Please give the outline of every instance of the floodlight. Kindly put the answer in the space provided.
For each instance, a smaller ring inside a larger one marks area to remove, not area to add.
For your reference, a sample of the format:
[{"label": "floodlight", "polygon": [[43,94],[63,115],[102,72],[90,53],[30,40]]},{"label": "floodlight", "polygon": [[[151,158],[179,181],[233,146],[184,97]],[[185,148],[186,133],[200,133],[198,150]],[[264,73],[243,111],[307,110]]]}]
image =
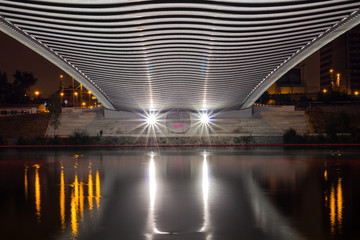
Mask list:
[{"label": "floodlight", "polygon": [[209,124],[211,120],[211,118],[207,115],[209,114],[203,113],[201,114],[200,115],[200,120],[202,124]]},{"label": "floodlight", "polygon": [[156,124],[157,120],[156,116],[153,114],[151,114],[146,117],[146,122],[148,125],[152,125]]}]

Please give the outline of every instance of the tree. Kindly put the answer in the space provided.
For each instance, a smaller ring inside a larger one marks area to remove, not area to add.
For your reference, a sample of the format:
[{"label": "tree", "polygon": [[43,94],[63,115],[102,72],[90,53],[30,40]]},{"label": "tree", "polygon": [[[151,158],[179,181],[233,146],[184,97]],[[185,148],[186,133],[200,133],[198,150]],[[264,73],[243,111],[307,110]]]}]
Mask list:
[{"label": "tree", "polygon": [[5,73],[1,73],[0,71],[0,103],[6,103],[9,93],[10,95],[11,89],[11,85],[7,80],[7,74]]},{"label": "tree", "polygon": [[33,86],[37,81],[38,80],[34,77],[32,73],[16,71],[14,75],[13,75],[15,79],[13,83],[9,83],[7,80],[7,76],[6,73],[0,73],[0,102],[3,103],[12,103],[14,104],[25,103],[29,102],[29,98],[27,94],[27,93],[32,85]]},{"label": "tree", "polygon": [[62,110],[61,105],[61,100],[59,96],[59,93],[55,92],[57,93],[54,93],[50,96],[47,108],[50,114],[50,126],[54,127],[53,128],[53,135],[55,138],[55,131],[58,127],[60,124],[60,118]]},{"label": "tree", "polygon": [[16,71],[14,75],[13,75],[15,79],[12,85],[13,91],[13,95],[15,102],[20,103],[24,103],[28,102],[29,99],[26,93],[31,88],[29,87],[33,86],[37,81],[36,77],[35,79],[32,73]]}]

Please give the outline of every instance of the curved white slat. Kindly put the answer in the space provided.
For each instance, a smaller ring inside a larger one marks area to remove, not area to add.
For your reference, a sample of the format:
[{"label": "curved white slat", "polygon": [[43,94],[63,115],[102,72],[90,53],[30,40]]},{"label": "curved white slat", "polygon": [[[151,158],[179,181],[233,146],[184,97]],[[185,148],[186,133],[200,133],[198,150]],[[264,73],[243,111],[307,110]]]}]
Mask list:
[{"label": "curved white slat", "polygon": [[209,110],[218,110],[250,107],[264,91],[287,71],[316,50],[360,22],[359,12],[360,4],[359,0],[339,0],[317,1],[291,0],[251,0],[155,1],[139,0],[135,1],[119,0],[14,0],[10,1],[0,0],[0,29],[15,38],[54,63],[74,77],[94,94],[107,108],[135,110],[182,108],[196,110],[202,109],[205,102]]}]

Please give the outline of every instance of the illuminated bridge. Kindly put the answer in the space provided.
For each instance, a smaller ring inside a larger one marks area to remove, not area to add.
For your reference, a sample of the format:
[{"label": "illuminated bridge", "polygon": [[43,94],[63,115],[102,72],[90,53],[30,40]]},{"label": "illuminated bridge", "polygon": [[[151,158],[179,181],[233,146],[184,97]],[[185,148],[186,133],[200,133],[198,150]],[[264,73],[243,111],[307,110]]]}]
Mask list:
[{"label": "illuminated bridge", "polygon": [[308,56],[341,34],[360,23],[360,0],[328,0],[324,1],[284,0],[209,0],[205,1],[189,0],[180,1],[112,0],[14,0],[8,1],[0,0],[0,29],[46,58],[69,74],[91,91],[107,109],[140,111],[178,109],[197,110],[214,110],[245,109],[250,107],[262,93],[286,72]]}]

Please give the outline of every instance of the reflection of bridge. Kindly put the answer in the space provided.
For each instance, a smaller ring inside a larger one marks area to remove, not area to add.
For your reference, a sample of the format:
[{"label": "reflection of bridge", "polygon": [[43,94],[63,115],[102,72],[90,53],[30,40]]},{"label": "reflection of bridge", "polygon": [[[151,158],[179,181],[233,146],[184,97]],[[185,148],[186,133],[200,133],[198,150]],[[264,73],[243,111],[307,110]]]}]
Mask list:
[{"label": "reflection of bridge", "polygon": [[299,62],[324,45],[360,22],[360,2],[355,0],[302,1],[298,0],[251,0],[237,1],[229,0],[219,1],[211,0],[199,2],[187,1],[135,1],[115,0],[93,1],[54,0],[32,1],[6,1],[0,0],[0,29],[51,61],[75,78],[94,94],[106,108],[119,110],[124,109],[140,110],[181,108],[186,109],[211,109],[248,108],[272,84],[280,77]]},{"label": "reflection of bridge", "polygon": [[[265,239],[283,239],[302,240],[303,238],[288,222],[265,195],[252,176],[256,163],[248,162],[245,164],[240,164],[240,169],[237,168],[236,173],[240,176],[239,180],[244,186],[240,203],[236,201],[236,205],[222,206],[227,204],[222,202],[221,207],[224,212],[230,208],[239,208],[244,215],[251,208],[249,212],[252,216],[235,216],[243,222],[246,218],[247,223],[237,223],[246,226],[250,229],[241,229],[242,234],[247,237],[251,235],[252,224],[254,224],[264,232]],[[160,215],[166,212],[175,212],[172,209],[179,205],[175,202],[185,199],[181,194],[177,192],[179,185],[175,186],[174,181],[164,180],[158,176],[164,174],[164,169],[158,168],[160,164],[156,164],[156,161],[161,161],[157,156],[155,160],[152,153],[150,156],[148,175],[149,195],[150,203],[148,221],[149,221],[148,232],[146,239],[152,240],[157,235],[185,235],[192,236],[188,228],[186,233],[180,232],[168,232],[167,229],[159,229],[160,226],[175,224],[173,218],[178,218],[188,211],[194,212],[195,208],[189,206],[195,206],[196,202],[187,203],[188,208],[177,210],[177,214],[170,218],[161,218]],[[198,161],[190,161],[187,159],[183,162],[192,166],[188,168],[189,173],[188,178],[192,175],[197,175],[201,176],[201,183],[202,213],[202,220],[199,229],[194,231],[201,233],[198,238],[207,240],[216,238],[217,219],[211,219],[211,211],[216,212],[213,206],[210,212],[210,202],[217,206],[216,201],[224,200],[227,198],[234,198],[233,193],[222,199],[219,195],[224,194],[224,190],[229,186],[219,186],[223,184],[220,179],[212,179],[210,176],[211,169],[208,162],[208,153],[204,153],[202,162]],[[158,194],[158,184],[164,188],[164,185],[171,185],[176,196],[173,197],[173,201],[166,205],[166,210],[162,204],[155,203],[163,198],[169,200],[169,189],[163,190],[163,194]],[[184,225],[194,224],[194,215],[193,218],[180,222]],[[229,220],[225,224],[231,225],[230,221],[237,221],[229,216],[227,216]],[[225,232],[231,229],[226,226],[223,230]],[[171,159],[168,164],[174,164],[174,159]],[[177,166],[178,170],[184,170],[183,166],[181,167]],[[218,193],[217,190],[221,190],[222,194]],[[169,209],[169,205],[174,207]],[[294,171],[291,166],[290,170]]]}]

